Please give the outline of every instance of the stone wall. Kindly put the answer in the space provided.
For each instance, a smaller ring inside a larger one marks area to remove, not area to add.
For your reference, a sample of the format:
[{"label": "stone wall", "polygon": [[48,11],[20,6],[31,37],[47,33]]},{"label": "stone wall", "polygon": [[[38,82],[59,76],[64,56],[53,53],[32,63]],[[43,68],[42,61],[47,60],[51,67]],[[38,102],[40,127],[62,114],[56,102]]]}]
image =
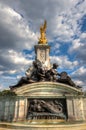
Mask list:
[{"label": "stone wall", "polygon": [[68,120],[86,120],[86,98],[80,97],[70,97],[72,98],[67,98],[67,106],[68,116]]},{"label": "stone wall", "polygon": [[3,121],[11,121],[13,119],[14,115],[15,103],[15,99],[14,98],[4,97],[0,97],[0,120]]},{"label": "stone wall", "polygon": [[83,105],[84,117],[86,121],[86,97],[84,97],[83,100]]},{"label": "stone wall", "polygon": [[13,121],[21,121],[26,120],[27,112],[27,99],[23,97],[21,97],[17,98],[17,100],[15,102],[15,108],[14,117]]},{"label": "stone wall", "polygon": [[26,104],[27,106],[27,101],[26,103],[27,100],[23,97],[14,97],[16,98],[12,97],[0,97],[0,121],[15,121],[22,120],[26,119],[27,109]]},{"label": "stone wall", "polygon": [[[10,97],[0,97],[0,121],[25,121],[26,119],[27,114],[28,110],[28,104],[29,106],[28,102],[29,103],[28,101],[29,97],[19,96],[18,96],[14,98]],[[86,97],[76,97],[78,98],[70,97],[72,98],[66,97],[67,108],[68,120],[86,120]],[[31,97],[30,98],[31,100]]]}]

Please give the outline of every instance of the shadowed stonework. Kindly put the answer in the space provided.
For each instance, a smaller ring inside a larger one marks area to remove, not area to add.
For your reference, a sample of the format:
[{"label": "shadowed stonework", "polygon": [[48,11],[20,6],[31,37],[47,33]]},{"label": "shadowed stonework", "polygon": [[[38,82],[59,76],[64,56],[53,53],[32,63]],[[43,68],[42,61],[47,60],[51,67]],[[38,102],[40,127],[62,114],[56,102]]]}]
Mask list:
[{"label": "shadowed stonework", "polygon": [[67,115],[66,104],[66,100],[64,99],[36,99],[30,100],[29,98],[29,105],[28,110],[27,119],[67,119]]}]

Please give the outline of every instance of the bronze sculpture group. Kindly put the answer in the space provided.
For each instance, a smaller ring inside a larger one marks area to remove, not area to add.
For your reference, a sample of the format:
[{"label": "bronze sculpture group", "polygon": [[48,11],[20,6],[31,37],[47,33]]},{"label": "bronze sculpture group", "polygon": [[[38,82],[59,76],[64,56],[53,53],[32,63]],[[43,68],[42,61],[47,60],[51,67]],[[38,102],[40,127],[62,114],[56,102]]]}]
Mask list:
[{"label": "bronze sculpture group", "polygon": [[77,87],[75,84],[67,74],[68,73],[64,72],[58,73],[57,70],[58,65],[55,63],[53,64],[52,68],[51,68],[48,70],[44,70],[43,66],[42,68],[42,63],[38,60],[34,61],[33,60],[33,64],[32,68],[29,68],[26,72],[26,76],[21,78],[17,84],[9,88],[19,87],[25,84],[28,84],[38,82],[44,82],[48,81],[51,82],[55,82],[64,83],[74,87]]},{"label": "bronze sculpture group", "polygon": [[[77,87],[75,84],[67,74],[66,72],[63,72],[59,74],[57,71],[57,68],[58,66],[55,62],[51,68],[46,70],[47,69],[44,69],[42,62],[37,59],[34,61],[33,62],[32,68],[31,66],[26,72],[26,76],[21,78],[17,84],[13,86],[10,86],[11,90],[12,89],[15,87],[19,87],[25,84],[28,84],[38,82],[43,82],[47,81],[54,82],[64,83],[74,87]],[[42,24],[40,27],[40,37],[38,43],[39,44],[43,46],[46,46],[47,44],[46,31],[47,23],[45,19],[43,26]],[[79,89],[79,86],[78,87]]]}]

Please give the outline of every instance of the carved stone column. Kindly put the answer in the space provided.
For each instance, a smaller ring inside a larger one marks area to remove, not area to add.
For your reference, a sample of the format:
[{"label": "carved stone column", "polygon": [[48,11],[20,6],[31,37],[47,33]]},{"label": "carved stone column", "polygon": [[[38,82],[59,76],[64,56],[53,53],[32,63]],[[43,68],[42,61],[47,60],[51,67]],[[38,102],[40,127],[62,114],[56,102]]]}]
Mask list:
[{"label": "carved stone column", "polygon": [[83,98],[81,96],[80,100],[81,108],[80,106],[81,116],[82,120],[85,120],[85,116],[84,105]]},{"label": "carved stone column", "polygon": [[86,121],[86,96],[82,99],[83,101],[83,105],[84,117]]},{"label": "carved stone column", "polygon": [[68,119],[71,120],[85,120],[85,116],[84,112],[83,101],[82,97],[71,97],[73,98],[68,98],[67,101],[67,105],[68,115]]},{"label": "carved stone column", "polygon": [[14,117],[13,121],[17,121],[18,117],[19,105],[19,100],[16,100],[15,102],[15,106]]},{"label": "carved stone column", "polygon": [[28,98],[24,99],[24,103],[25,101],[24,106],[24,116],[26,120],[28,109],[28,99],[26,99]]},{"label": "carved stone column", "polygon": [[20,99],[19,102],[19,111],[18,116],[18,120],[24,120],[25,119],[25,115],[24,110],[25,112],[24,107],[25,106],[24,102],[25,104],[24,99]]},{"label": "carved stone column", "polygon": [[68,120],[74,120],[75,118],[74,103],[72,98],[67,98],[66,103],[67,101],[67,108]]}]

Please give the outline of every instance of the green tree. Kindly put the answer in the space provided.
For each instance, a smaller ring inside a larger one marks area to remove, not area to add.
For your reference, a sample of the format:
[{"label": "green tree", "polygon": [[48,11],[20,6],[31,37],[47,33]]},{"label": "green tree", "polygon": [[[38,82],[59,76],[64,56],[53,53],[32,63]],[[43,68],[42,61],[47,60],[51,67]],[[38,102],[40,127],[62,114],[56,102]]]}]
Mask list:
[{"label": "green tree", "polygon": [[4,91],[0,91],[0,96],[16,96],[16,93],[9,90],[2,90]]}]

